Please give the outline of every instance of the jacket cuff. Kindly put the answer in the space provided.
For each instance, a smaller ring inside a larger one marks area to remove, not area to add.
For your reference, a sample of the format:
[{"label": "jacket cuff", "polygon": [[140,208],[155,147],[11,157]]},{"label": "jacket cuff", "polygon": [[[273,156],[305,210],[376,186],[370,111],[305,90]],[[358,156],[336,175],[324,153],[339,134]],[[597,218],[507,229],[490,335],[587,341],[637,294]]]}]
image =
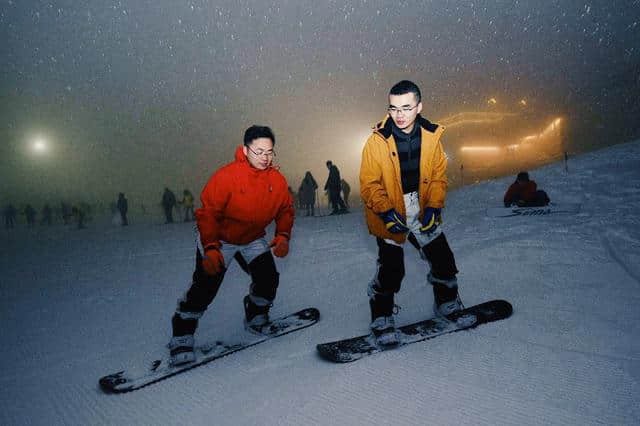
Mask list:
[{"label": "jacket cuff", "polygon": [[205,252],[212,249],[219,249],[223,246],[222,245],[219,241],[214,241],[216,242],[209,243],[205,245],[203,245],[203,248]]},{"label": "jacket cuff", "polygon": [[290,239],[290,234],[286,232],[276,232],[275,237],[280,236],[282,236],[287,239],[288,242]]}]

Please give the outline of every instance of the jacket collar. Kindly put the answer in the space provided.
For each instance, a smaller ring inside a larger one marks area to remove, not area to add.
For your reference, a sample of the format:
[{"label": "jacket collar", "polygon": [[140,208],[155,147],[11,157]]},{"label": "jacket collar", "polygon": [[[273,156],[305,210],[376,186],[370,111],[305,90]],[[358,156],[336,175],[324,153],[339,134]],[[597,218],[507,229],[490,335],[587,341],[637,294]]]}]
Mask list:
[{"label": "jacket collar", "polygon": [[[393,122],[389,115],[387,114],[384,119],[380,122],[376,124],[374,130],[382,135],[385,139],[389,139],[392,134]],[[435,133],[435,132],[439,125],[435,124],[418,114],[415,124],[420,126],[422,128],[431,133]]]}]

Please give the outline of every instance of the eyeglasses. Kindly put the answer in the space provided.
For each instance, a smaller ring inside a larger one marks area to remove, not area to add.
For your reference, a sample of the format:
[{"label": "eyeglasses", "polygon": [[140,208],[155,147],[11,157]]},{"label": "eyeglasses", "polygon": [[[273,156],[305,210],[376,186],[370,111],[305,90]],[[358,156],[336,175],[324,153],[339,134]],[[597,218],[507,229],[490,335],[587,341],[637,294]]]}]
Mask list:
[{"label": "eyeglasses", "polygon": [[402,112],[406,114],[411,112],[413,109],[417,108],[418,105],[416,105],[412,107],[407,107],[397,108],[393,106],[392,106],[388,108],[388,112],[391,114],[399,114],[397,113]]},{"label": "eyeglasses", "polygon": [[259,149],[255,151],[248,146],[247,145],[247,149],[252,152],[252,153],[258,157],[260,157],[264,156],[268,158],[272,158],[276,156],[276,154],[274,150],[267,150]]}]

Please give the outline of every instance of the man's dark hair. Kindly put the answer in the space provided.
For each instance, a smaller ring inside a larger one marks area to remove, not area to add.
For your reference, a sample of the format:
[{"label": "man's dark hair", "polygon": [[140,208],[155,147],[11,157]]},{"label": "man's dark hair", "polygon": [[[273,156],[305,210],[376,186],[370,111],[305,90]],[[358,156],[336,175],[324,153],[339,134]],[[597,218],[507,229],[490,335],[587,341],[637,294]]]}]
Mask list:
[{"label": "man's dark hair", "polygon": [[269,127],[265,126],[253,125],[246,130],[244,136],[244,145],[247,146],[251,144],[255,139],[262,138],[270,138],[274,146],[275,144],[275,137],[273,131]]},{"label": "man's dark hair", "polygon": [[517,178],[516,180],[519,181],[524,182],[528,182],[529,180],[529,176],[527,172],[526,171],[522,171],[518,173]]},{"label": "man's dark hair", "polygon": [[394,85],[390,90],[389,95],[403,95],[408,93],[412,93],[415,95],[417,102],[421,102],[421,94],[420,90],[416,84],[408,80],[402,80]]}]

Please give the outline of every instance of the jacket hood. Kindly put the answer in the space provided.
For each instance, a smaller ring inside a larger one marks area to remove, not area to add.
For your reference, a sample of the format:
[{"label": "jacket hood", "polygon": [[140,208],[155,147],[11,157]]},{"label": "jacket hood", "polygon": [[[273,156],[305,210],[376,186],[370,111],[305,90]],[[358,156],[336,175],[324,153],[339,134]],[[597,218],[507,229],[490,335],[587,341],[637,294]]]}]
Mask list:
[{"label": "jacket hood", "polygon": [[245,154],[244,153],[243,149],[243,145],[239,145],[241,146],[238,146],[235,152],[235,161],[238,162],[244,162],[248,164],[248,161]]},{"label": "jacket hood", "polygon": [[[380,133],[386,140],[392,135],[393,121],[388,114],[379,122],[374,126],[374,132]],[[431,122],[419,114],[418,113],[415,123],[427,131],[434,134],[439,125]]]}]

